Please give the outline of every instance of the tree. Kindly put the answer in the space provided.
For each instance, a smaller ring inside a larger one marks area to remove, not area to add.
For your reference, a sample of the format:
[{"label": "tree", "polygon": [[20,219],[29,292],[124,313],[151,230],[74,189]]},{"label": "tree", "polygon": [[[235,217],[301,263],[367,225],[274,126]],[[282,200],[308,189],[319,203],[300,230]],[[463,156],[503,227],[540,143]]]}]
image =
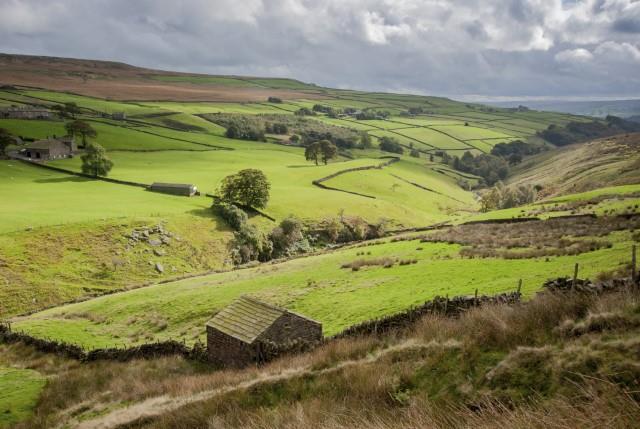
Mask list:
[{"label": "tree", "polygon": [[219,196],[225,201],[251,207],[260,208],[266,207],[269,197],[270,185],[265,174],[261,170],[253,169],[244,169],[235,174],[225,177],[221,183],[219,190]]},{"label": "tree", "polygon": [[403,154],[404,150],[397,140],[394,138],[385,136],[380,138],[380,150],[393,153]]},{"label": "tree", "polygon": [[412,149],[410,152],[410,156],[412,157],[419,158],[420,156],[420,152],[416,149]]},{"label": "tree", "polygon": [[65,128],[68,135],[72,137],[80,136],[82,140],[82,146],[85,147],[87,146],[87,138],[89,137],[93,138],[97,137],[97,132],[91,125],[84,121],[78,120],[74,120],[76,121],[69,122],[65,124]]},{"label": "tree", "polygon": [[319,143],[320,147],[320,151],[322,155],[322,160],[326,166],[329,160],[337,157],[337,149],[336,145],[331,142],[327,140],[321,140]]},{"label": "tree", "polygon": [[305,159],[308,161],[314,161],[317,166],[318,164],[318,158],[320,155],[320,147],[317,141],[305,147]]},{"label": "tree", "polygon": [[362,149],[368,149],[372,147],[372,141],[371,137],[368,133],[364,132],[360,133],[360,145]]},{"label": "tree", "polygon": [[312,143],[305,148],[305,159],[309,161],[313,160],[317,166],[318,164],[318,158],[320,157],[322,161],[325,165],[329,162],[327,161],[334,158],[337,156],[337,148],[335,144],[328,140],[321,140],[316,142]]},{"label": "tree", "polygon": [[107,176],[113,166],[113,162],[106,156],[106,150],[100,145],[96,143],[88,143],[86,147],[85,152],[81,157],[82,163],[82,173],[89,174],[95,177],[102,176]]},{"label": "tree", "polygon": [[14,139],[5,128],[0,128],[0,157],[2,157],[6,155],[5,151],[8,146],[15,143]]}]

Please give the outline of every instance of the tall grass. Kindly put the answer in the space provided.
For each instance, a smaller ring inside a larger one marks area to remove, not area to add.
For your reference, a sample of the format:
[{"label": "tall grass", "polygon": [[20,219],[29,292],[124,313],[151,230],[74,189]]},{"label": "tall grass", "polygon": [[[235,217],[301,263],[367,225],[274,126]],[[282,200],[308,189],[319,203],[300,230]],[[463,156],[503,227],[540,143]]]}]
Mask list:
[{"label": "tall grass", "polygon": [[[637,354],[640,349],[640,294],[623,291],[600,296],[542,294],[526,303],[515,306],[492,306],[473,308],[455,319],[429,314],[408,330],[377,337],[370,336],[332,341],[309,353],[284,357],[262,367],[217,371],[176,358],[124,363],[102,362],[68,365],[48,382],[33,418],[21,427],[49,427],[54,423],[88,420],[87,424],[102,424],[109,419],[109,411],[137,403],[144,410],[145,400],[169,395],[168,404],[177,403],[182,406],[151,411],[144,420],[136,420],[135,412],[130,418],[131,427],[176,428],[192,427],[229,428],[312,428],[506,427],[631,427],[640,417],[640,368],[637,364]],[[16,356],[28,356],[24,363],[54,372],[42,357],[23,348],[9,351]]]}]

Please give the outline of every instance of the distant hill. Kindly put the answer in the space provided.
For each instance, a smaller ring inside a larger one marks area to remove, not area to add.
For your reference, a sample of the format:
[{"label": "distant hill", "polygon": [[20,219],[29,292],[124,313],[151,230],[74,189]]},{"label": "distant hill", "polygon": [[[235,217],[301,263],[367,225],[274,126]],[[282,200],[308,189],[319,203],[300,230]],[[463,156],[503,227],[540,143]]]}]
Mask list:
[{"label": "distant hill", "polygon": [[586,101],[565,101],[559,100],[537,101],[486,102],[485,104],[501,107],[516,107],[520,105],[524,105],[532,109],[550,111],[580,115],[599,117],[604,117],[611,115],[627,118],[631,116],[640,115],[640,99],[630,99],[628,100]]},{"label": "distant hill", "polygon": [[615,136],[586,143],[570,145],[560,149],[543,153],[529,158],[514,170],[514,174],[508,183],[517,184],[529,184],[542,186],[541,196],[546,197],[587,191],[599,188],[604,185],[608,186],[632,184],[640,182],[640,133],[634,133]]},{"label": "distant hill", "polygon": [[35,87],[58,91],[65,91],[88,96],[119,100],[225,101],[235,101],[244,102],[265,100],[270,96],[285,98],[321,98],[321,90],[315,86],[291,79],[275,78],[261,78],[230,76],[217,76],[163,71],[141,68],[118,62],[37,56],[0,54],[0,85],[15,85]]}]

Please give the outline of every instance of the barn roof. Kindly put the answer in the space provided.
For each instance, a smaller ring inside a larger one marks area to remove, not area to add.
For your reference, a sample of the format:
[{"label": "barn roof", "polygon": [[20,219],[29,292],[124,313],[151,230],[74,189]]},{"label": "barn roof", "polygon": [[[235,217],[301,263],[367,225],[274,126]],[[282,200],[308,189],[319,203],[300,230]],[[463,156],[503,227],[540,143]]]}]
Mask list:
[{"label": "barn roof", "polygon": [[281,316],[288,311],[287,310],[270,305],[247,296],[242,296],[223,309],[206,324],[228,335],[247,343],[251,343],[264,332]]},{"label": "barn roof", "polygon": [[151,186],[152,188],[156,187],[165,188],[189,189],[193,188],[196,185],[190,184],[169,183],[154,182]]},{"label": "barn roof", "polygon": [[30,143],[25,144],[24,147],[30,149],[49,149],[55,146],[63,146],[66,148],[68,147],[64,144],[62,140],[56,139],[46,139],[42,140],[38,140]]}]

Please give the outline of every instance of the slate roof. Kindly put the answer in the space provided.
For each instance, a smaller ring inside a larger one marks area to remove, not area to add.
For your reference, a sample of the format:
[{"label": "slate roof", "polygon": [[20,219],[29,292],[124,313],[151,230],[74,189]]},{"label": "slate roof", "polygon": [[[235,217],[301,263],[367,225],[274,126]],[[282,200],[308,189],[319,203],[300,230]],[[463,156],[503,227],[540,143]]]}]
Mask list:
[{"label": "slate roof", "polygon": [[49,149],[56,146],[60,147],[64,149],[69,149],[69,147],[64,144],[62,140],[54,139],[46,139],[42,140],[38,140],[24,145],[24,148],[31,149]]},{"label": "slate roof", "polygon": [[210,320],[207,325],[244,342],[250,344],[265,331],[281,316],[287,312],[287,310],[267,304],[247,296],[242,296],[223,309]]}]

